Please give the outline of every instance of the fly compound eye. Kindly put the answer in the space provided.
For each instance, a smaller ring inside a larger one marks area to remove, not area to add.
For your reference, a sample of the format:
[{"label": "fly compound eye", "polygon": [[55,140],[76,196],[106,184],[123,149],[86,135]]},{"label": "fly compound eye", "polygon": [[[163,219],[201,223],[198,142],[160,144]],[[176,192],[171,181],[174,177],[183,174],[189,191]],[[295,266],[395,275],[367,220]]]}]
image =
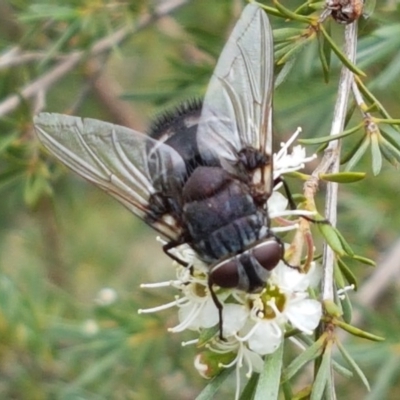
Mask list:
[{"label": "fly compound eye", "polygon": [[283,254],[283,247],[278,241],[274,239],[269,240],[261,243],[256,246],[252,249],[252,255],[263,268],[269,271],[273,270],[277,265],[282,258]]},{"label": "fly compound eye", "polygon": [[231,258],[217,265],[211,270],[209,278],[211,283],[219,286],[223,288],[234,288],[238,287],[239,283],[239,275],[238,266],[236,258]]}]

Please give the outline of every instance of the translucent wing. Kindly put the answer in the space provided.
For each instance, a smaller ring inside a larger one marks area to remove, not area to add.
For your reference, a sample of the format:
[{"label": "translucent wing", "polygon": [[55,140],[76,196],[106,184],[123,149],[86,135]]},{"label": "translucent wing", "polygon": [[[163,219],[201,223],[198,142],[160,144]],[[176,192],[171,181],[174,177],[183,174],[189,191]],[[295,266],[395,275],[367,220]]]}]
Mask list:
[{"label": "translucent wing", "polygon": [[218,158],[223,162],[227,160],[232,163],[236,161],[240,152],[247,148],[255,149],[266,155],[271,160],[257,176],[262,179],[266,192],[270,193],[272,186],[272,130],[271,111],[273,80],[273,44],[271,28],[266,14],[257,5],[249,4],[244,10],[220,56],[207,90],[203,106],[198,132],[198,145],[205,157]]},{"label": "translucent wing", "polygon": [[149,206],[149,200],[152,195],[164,191],[171,191],[180,193],[185,172],[185,165],[180,155],[173,149],[140,133],[127,128],[92,119],[87,119],[57,114],[42,113],[34,118],[34,123],[37,134],[44,146],[63,163],[84,178],[92,182],[113,196],[131,211],[170,239],[175,239],[180,233],[175,219],[169,217],[155,219],[153,210]]}]

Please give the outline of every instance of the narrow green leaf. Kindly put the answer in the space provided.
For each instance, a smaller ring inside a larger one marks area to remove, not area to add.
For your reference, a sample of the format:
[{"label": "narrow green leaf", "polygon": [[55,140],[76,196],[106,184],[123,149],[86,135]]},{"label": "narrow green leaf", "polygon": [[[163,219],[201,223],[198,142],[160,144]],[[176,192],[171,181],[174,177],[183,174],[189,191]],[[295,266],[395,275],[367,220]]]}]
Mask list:
[{"label": "narrow green leaf", "polygon": [[322,335],[321,337],[304,351],[292,361],[284,371],[283,374],[283,380],[284,382],[291,379],[302,367],[322,354],[326,336]]},{"label": "narrow green leaf", "polygon": [[290,59],[283,65],[283,66],[279,72],[274,82],[274,87],[275,89],[284,82],[286,78],[289,74],[295,64],[296,59],[294,57]]},{"label": "narrow green leaf", "polygon": [[302,144],[308,144],[306,145],[314,144],[318,144],[327,143],[334,140],[342,139],[356,132],[363,127],[363,123],[361,123],[349,129],[344,131],[340,134],[321,137],[309,139],[299,139],[298,142]]},{"label": "narrow green leaf", "polygon": [[[290,382],[286,381],[287,382],[282,382],[282,390],[284,397],[285,400],[293,400],[294,398],[292,388]],[[248,399],[243,399],[246,400]]]},{"label": "narrow green leaf", "polygon": [[284,64],[283,61],[281,64],[280,59],[288,54],[298,47],[297,42],[289,42],[291,43],[287,43],[286,46],[284,46],[274,52],[274,55],[276,62],[277,65]]},{"label": "narrow green leaf", "polygon": [[313,18],[307,17],[297,14],[293,12],[289,9],[285,7],[276,0],[272,0],[276,8],[280,11],[282,15],[290,19],[308,24],[310,24],[313,22]]},{"label": "narrow green leaf", "polygon": [[381,124],[399,125],[400,125],[400,119],[392,119],[388,118],[382,119],[377,118],[376,117],[375,122]]},{"label": "narrow green leaf", "polygon": [[274,400],[279,398],[279,389],[282,370],[284,341],[283,340],[278,349],[273,353],[265,357],[264,369],[261,373],[255,395],[253,400]]},{"label": "narrow green leaf", "polygon": [[358,163],[361,158],[365,153],[370,143],[370,136],[366,135],[362,141],[360,145],[356,150],[348,162],[345,168],[345,171],[349,171]]},{"label": "narrow green leaf", "polygon": [[[350,323],[352,318],[352,305],[350,301],[349,297],[346,292],[338,295],[338,300],[340,304],[342,314],[341,316],[345,322]],[[337,286],[340,290],[345,288],[347,286],[344,279],[341,269],[338,262],[335,262],[334,269],[334,278]]]},{"label": "narrow green leaf", "polygon": [[355,80],[359,89],[366,99],[370,100],[369,101],[377,106],[379,110],[379,112],[383,117],[387,119],[391,119],[391,117],[384,107],[383,106],[375,96],[371,93],[358,76],[354,76]]},{"label": "narrow green leaf", "polygon": [[282,57],[277,60],[277,65],[280,65],[286,63],[286,62],[294,57],[294,55],[301,51],[306,45],[313,41],[314,37],[315,36],[310,36],[305,39],[300,40],[295,43],[295,46],[285,53]]},{"label": "narrow green leaf", "polygon": [[283,17],[282,13],[279,12],[276,8],[270,7],[264,4],[257,2],[258,1],[249,0],[250,3],[256,4],[261,8],[265,10],[268,14],[278,17]]},{"label": "narrow green leaf", "polygon": [[318,32],[317,36],[318,40],[318,52],[321,64],[325,82],[327,83],[329,82],[330,64],[330,50],[329,46],[326,46],[326,41],[323,35],[322,35]]},{"label": "narrow green leaf", "polygon": [[323,10],[326,5],[326,1],[321,1],[309,0],[307,5],[310,9],[315,10]]},{"label": "narrow green leaf", "polygon": [[283,41],[287,41],[285,40],[296,38],[300,36],[304,33],[304,29],[294,28],[277,28],[279,29],[274,29],[273,32],[274,43],[280,42]]},{"label": "narrow green leaf", "polygon": [[[295,171],[293,172],[291,172],[285,173],[285,177],[291,177],[305,181],[309,180],[310,179],[310,175],[302,173]],[[305,200],[304,196],[302,196],[301,199],[304,200]],[[300,195],[296,196],[299,197],[300,197]]]},{"label": "narrow green leaf", "polygon": [[385,338],[380,336],[375,335],[371,333],[364,331],[358,328],[344,322],[340,320],[335,320],[335,324],[344,330],[355,336],[359,337],[373,341],[380,342],[385,340]]},{"label": "narrow green leaf", "polygon": [[321,174],[319,175],[320,179],[331,182],[344,183],[352,183],[360,181],[364,179],[366,175],[366,173],[360,172],[341,172],[339,173],[325,174]]},{"label": "narrow green leaf", "polygon": [[340,165],[343,165],[350,161],[354,155],[362,144],[365,139],[365,135],[363,134],[358,141],[354,144],[350,150],[349,150],[343,155],[342,156],[340,160]]},{"label": "narrow green leaf", "polygon": [[61,5],[51,5],[51,3],[46,4],[31,4],[27,12],[19,16],[19,21],[26,22],[30,22],[38,20],[44,20],[69,21],[76,20],[80,18],[78,8],[74,8],[69,6]]},{"label": "narrow green leaf", "polygon": [[343,275],[340,268],[339,267],[338,262],[335,262],[334,265],[334,280],[336,284],[339,289],[345,287],[346,285],[346,283]]},{"label": "narrow green leaf", "polygon": [[239,400],[248,400],[253,398],[258,382],[259,378],[259,374],[253,373],[246,385],[240,396]]},{"label": "narrow green leaf", "polygon": [[347,293],[342,293],[339,299],[343,311],[342,316],[343,320],[347,323],[350,323],[352,319],[353,311],[352,304]]},{"label": "narrow green leaf", "polygon": [[337,263],[341,273],[342,273],[346,280],[349,285],[354,285],[355,290],[357,290],[358,286],[356,277],[347,265],[343,260],[344,259],[339,258],[337,261]]},{"label": "narrow green leaf", "polygon": [[399,135],[400,137],[399,129],[397,129],[397,126],[388,125],[382,126],[380,126],[381,138],[382,141],[382,137],[384,138],[398,150],[400,150],[400,146]]},{"label": "narrow green leaf", "polygon": [[335,253],[341,256],[342,256],[346,253],[341,241],[337,234],[337,230],[330,224],[324,223],[318,223],[317,226],[319,230],[324,237],[329,246],[330,246]]},{"label": "narrow green leaf", "polygon": [[334,228],[335,230],[337,235],[341,242],[342,246],[347,254],[348,256],[352,257],[354,256],[354,252],[351,247],[347,241],[341,233],[335,226]]},{"label": "narrow green leaf", "polygon": [[376,176],[380,173],[382,166],[382,154],[380,150],[379,142],[379,138],[378,134],[374,133],[370,134],[371,140],[371,145],[372,165],[372,169],[374,176]]},{"label": "narrow green leaf", "polygon": [[322,362],[320,363],[318,371],[315,379],[310,398],[310,400],[319,400],[323,399],[325,389],[330,375],[331,363],[331,345],[329,342],[322,357]]},{"label": "narrow green leaf", "polygon": [[354,255],[353,258],[354,259],[360,262],[369,266],[375,267],[376,265],[376,263],[372,260],[368,258],[362,256],[356,255]]},{"label": "narrow green leaf", "polygon": [[369,392],[370,388],[370,387],[367,379],[363,372],[344,347],[338,339],[336,342],[337,346],[341,353],[344,358],[349,365],[360,378],[366,387]]},{"label": "narrow green leaf", "polygon": [[210,382],[201,392],[196,398],[196,400],[211,400],[219,389],[222,384],[225,380],[230,374],[233,369],[234,368],[228,368],[230,369],[225,369],[217,376],[210,381]]},{"label": "narrow green leaf", "polygon": [[398,167],[400,163],[400,151],[391,143],[387,140],[385,138],[381,137],[380,144],[380,149],[383,155],[387,161],[391,164],[396,167]]},{"label": "narrow green leaf", "polygon": [[332,365],[334,370],[341,375],[346,378],[352,378],[354,374],[353,375],[352,371],[346,368],[342,365],[337,362],[338,361],[333,360]]},{"label": "narrow green leaf", "polygon": [[366,77],[366,74],[351,62],[342,52],[337,46],[336,44],[327,32],[322,24],[319,24],[320,30],[331,47],[333,51],[346,67],[355,74],[359,76]]}]

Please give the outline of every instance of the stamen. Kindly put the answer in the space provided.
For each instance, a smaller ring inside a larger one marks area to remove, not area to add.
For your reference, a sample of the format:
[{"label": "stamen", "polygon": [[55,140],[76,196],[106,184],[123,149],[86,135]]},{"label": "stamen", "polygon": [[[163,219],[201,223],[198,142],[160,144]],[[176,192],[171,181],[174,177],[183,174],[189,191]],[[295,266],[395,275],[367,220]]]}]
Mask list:
[{"label": "stamen", "polygon": [[155,288],[172,286],[173,285],[179,283],[179,281],[164,281],[166,282],[150,283],[144,283],[140,285],[140,288]]},{"label": "stamen", "polygon": [[243,357],[248,366],[248,370],[246,374],[246,377],[249,378],[252,376],[253,370],[253,366],[250,359],[249,355],[244,352]]},{"label": "stamen", "polygon": [[143,309],[139,309],[138,312],[140,314],[144,314],[156,312],[161,311],[177,306],[186,301],[186,299],[184,298],[179,298],[174,301],[163,305],[152,308]]},{"label": "stamen", "polygon": [[287,150],[294,142],[302,131],[302,127],[298,127],[294,133],[286,142],[282,142],[281,145],[281,149],[278,153],[277,156],[279,156],[282,152],[287,151]]},{"label": "stamen", "polygon": [[353,291],[355,289],[355,285],[354,284],[350,284],[352,285],[346,286],[344,287],[338,290],[337,289],[337,294],[340,300],[344,300],[345,298],[345,294],[350,291]]},{"label": "stamen", "polygon": [[236,387],[235,396],[235,400],[237,400],[239,399],[240,391],[240,369],[238,366],[236,369]]},{"label": "stamen", "polygon": [[226,369],[231,367],[239,362],[240,355],[240,351],[239,350],[235,358],[230,363],[226,364],[220,362],[218,365],[221,368],[226,368]]},{"label": "stamen", "polygon": [[184,347],[191,345],[194,345],[198,343],[199,341],[199,339],[194,339],[189,341],[183,342],[181,342],[181,346]]},{"label": "stamen", "polygon": [[274,227],[271,229],[273,233],[280,232],[285,232],[298,229],[299,228],[299,224],[295,223],[297,224],[290,225],[283,227]]},{"label": "stamen", "polygon": [[255,324],[249,332],[243,337],[241,337],[236,334],[233,335],[237,338],[237,340],[240,342],[244,342],[248,340],[254,333],[257,329],[261,321],[259,321],[255,323]]},{"label": "stamen", "polygon": [[271,307],[274,312],[277,315],[275,316],[280,316],[281,314],[280,310],[277,307],[275,302],[275,298],[273,298],[269,300],[265,303],[270,307]]},{"label": "stamen", "polygon": [[298,340],[299,339],[293,336],[291,336],[290,335],[289,340],[293,343],[303,351],[307,350],[306,349],[306,348],[303,343],[302,343]]},{"label": "stamen", "polygon": [[185,320],[176,326],[172,328],[169,328],[168,331],[174,333],[180,332],[188,328],[188,327],[197,317],[200,313],[201,309],[201,305],[197,304],[195,304],[188,315],[185,319]]}]

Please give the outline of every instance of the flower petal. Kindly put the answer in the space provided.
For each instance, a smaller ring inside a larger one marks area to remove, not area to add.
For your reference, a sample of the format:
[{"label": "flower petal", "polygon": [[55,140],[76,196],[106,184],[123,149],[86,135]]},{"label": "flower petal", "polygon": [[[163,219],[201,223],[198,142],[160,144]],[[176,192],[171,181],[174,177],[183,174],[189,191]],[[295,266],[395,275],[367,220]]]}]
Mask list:
[{"label": "flower petal", "polygon": [[283,338],[283,332],[278,326],[267,321],[259,322],[257,327],[249,338],[248,341],[249,348],[255,352],[261,355],[270,354],[274,352],[279,346]]},{"label": "flower petal", "polygon": [[244,325],[246,321],[249,316],[249,312],[244,305],[234,304],[229,303],[224,305],[223,310],[223,332],[225,336],[230,336],[238,332]]},{"label": "flower petal", "polygon": [[306,333],[311,333],[318,325],[320,321],[322,314],[322,308],[321,303],[316,300],[312,299],[305,299],[301,301],[289,304],[285,314],[293,326],[297,328]]}]

